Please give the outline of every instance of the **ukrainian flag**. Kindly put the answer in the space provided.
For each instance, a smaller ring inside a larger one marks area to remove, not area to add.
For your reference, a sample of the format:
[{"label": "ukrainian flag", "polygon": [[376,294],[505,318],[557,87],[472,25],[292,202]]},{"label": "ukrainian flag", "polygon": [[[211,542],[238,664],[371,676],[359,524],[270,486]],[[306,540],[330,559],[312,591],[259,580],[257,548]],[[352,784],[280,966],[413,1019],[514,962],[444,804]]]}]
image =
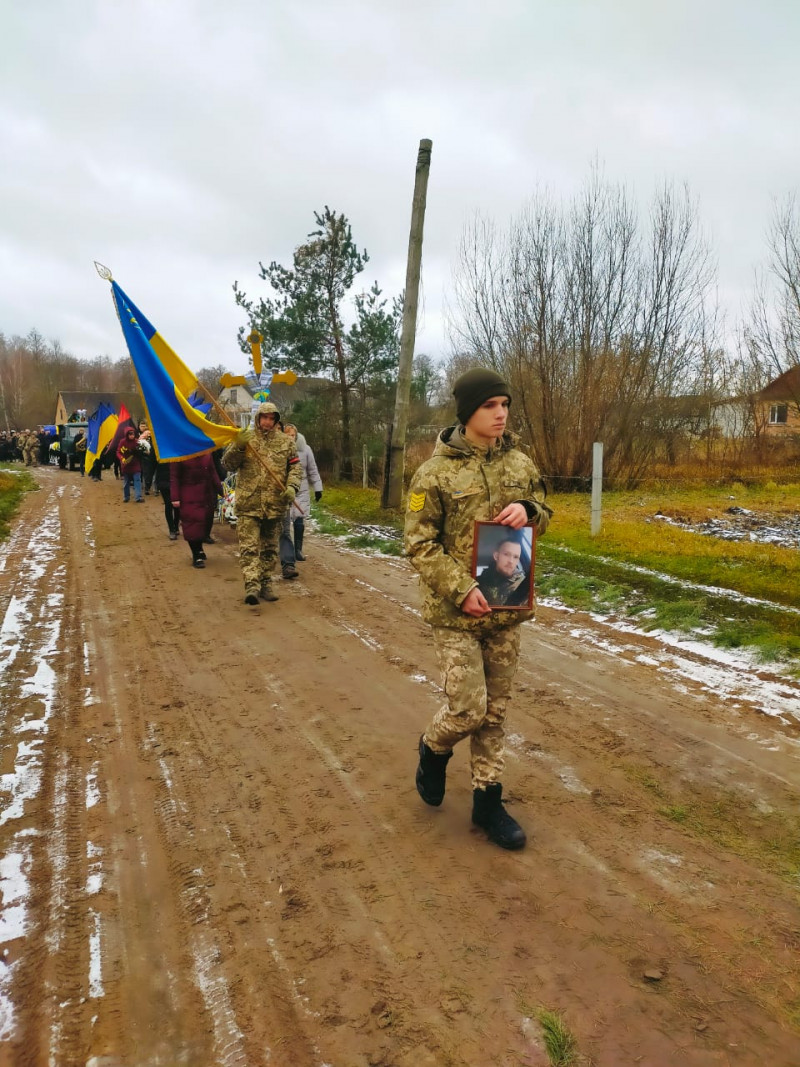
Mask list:
[{"label": "ukrainian flag", "polygon": [[112,294],[136,375],[157,457],[162,462],[178,461],[226,447],[237,436],[239,429],[233,426],[220,426],[208,420],[203,412],[192,405],[189,398],[199,387],[195,376],[116,283],[112,281]]},{"label": "ukrainian flag", "polygon": [[118,423],[118,418],[112,407],[102,402],[98,408],[88,419],[87,436],[87,448],[85,460],[85,473],[89,474],[97,457],[113,437]]}]

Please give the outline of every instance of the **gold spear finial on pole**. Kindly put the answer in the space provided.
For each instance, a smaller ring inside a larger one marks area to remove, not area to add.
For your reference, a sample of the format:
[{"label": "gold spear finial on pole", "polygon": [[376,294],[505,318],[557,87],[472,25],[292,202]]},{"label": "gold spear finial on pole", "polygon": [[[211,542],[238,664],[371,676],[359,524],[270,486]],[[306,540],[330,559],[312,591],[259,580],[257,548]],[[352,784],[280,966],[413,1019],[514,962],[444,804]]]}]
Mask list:
[{"label": "gold spear finial on pole", "polygon": [[100,277],[110,282],[113,280],[111,270],[107,267],[97,261],[94,261],[94,265]]}]

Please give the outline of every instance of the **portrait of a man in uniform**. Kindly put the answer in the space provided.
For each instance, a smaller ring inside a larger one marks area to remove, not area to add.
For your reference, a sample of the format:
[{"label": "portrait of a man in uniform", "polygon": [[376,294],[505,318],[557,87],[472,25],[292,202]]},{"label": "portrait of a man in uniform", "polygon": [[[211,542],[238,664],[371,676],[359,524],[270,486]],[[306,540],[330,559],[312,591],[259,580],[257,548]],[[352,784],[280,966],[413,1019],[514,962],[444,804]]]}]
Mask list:
[{"label": "portrait of a man in uniform", "polygon": [[533,531],[529,525],[517,531],[494,523],[476,522],[474,576],[482,593],[490,607],[523,609],[531,607],[533,589],[531,578],[533,558]]}]

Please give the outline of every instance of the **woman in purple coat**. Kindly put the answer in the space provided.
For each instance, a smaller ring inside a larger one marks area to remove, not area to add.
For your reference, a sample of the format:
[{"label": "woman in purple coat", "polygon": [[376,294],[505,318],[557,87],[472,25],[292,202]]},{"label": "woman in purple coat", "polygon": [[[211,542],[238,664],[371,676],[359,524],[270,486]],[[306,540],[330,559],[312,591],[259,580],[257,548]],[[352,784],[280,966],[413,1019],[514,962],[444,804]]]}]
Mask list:
[{"label": "woman in purple coat", "polygon": [[170,488],[173,508],[178,509],[184,538],[188,543],[192,553],[194,568],[204,568],[206,558],[203,542],[212,519],[217,497],[223,493],[222,484],[210,454],[205,454],[190,459],[170,464]]}]

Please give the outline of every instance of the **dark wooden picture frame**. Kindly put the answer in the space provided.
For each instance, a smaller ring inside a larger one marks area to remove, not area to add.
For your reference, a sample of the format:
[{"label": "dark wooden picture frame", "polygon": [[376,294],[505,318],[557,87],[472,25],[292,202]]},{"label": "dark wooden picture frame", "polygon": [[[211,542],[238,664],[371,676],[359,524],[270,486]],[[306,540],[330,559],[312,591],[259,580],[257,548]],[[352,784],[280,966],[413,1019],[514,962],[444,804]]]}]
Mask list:
[{"label": "dark wooden picture frame", "polygon": [[[517,530],[497,522],[476,521],[474,531],[472,573],[492,610],[531,610],[533,606],[536,533],[534,524],[530,523]],[[502,550],[501,545],[505,542],[518,545],[518,549]],[[510,575],[506,572],[514,561],[516,555],[516,566]],[[508,582],[508,592],[497,588]]]}]

